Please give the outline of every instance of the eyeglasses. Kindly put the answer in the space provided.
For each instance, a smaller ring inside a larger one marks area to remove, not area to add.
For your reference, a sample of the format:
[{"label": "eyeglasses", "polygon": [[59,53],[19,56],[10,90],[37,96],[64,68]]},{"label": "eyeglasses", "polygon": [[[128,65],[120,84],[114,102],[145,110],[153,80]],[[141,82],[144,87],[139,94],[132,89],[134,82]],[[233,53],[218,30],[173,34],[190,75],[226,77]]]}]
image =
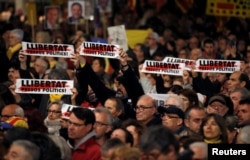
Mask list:
[{"label": "eyeglasses", "polygon": [[209,105],[213,108],[216,109],[222,108],[226,105],[215,104],[211,104],[213,105]]},{"label": "eyeglasses", "polygon": [[101,122],[96,121],[95,124],[95,125],[100,126],[108,126],[109,124]]},{"label": "eyeglasses", "polygon": [[47,110],[48,113],[57,114],[61,113],[61,111],[55,110]]},{"label": "eyeglasses", "polygon": [[161,116],[161,117],[165,117],[169,119],[179,118],[181,117],[175,116],[173,116],[166,113],[162,113]]},{"label": "eyeglasses", "polygon": [[134,110],[136,111],[136,110],[140,111],[144,111],[145,109],[149,109],[154,107],[152,106],[148,107],[143,105],[138,105],[140,106],[135,106]]},{"label": "eyeglasses", "polygon": [[86,124],[81,124],[72,122],[69,120],[67,121],[68,125],[73,125],[75,127],[80,127]]}]

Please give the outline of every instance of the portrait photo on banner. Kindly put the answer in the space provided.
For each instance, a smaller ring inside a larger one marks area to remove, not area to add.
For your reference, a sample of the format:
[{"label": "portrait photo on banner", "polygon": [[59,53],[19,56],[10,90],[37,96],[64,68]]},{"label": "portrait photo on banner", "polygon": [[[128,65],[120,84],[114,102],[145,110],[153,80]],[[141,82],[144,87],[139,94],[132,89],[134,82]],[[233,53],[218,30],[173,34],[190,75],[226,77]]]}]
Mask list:
[{"label": "portrait photo on banner", "polygon": [[59,22],[60,18],[60,14],[61,15],[59,6],[46,6],[44,10],[45,10],[45,15],[44,28],[47,29],[53,30],[55,29],[59,29],[60,27],[60,23],[59,25],[60,21]]},{"label": "portrait photo on banner", "polygon": [[68,1],[68,23],[73,24],[80,24],[84,22],[85,10],[84,12],[85,8],[84,5],[84,1]]}]

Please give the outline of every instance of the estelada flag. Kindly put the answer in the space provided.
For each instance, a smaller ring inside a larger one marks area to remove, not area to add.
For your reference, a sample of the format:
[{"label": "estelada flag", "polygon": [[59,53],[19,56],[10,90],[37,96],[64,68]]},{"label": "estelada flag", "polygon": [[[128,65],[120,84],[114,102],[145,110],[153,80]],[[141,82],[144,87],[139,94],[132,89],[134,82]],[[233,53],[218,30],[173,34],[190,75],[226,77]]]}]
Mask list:
[{"label": "estelada flag", "polygon": [[194,0],[177,0],[175,1],[177,6],[180,8],[183,13],[187,13],[189,10],[190,8],[191,10]]}]

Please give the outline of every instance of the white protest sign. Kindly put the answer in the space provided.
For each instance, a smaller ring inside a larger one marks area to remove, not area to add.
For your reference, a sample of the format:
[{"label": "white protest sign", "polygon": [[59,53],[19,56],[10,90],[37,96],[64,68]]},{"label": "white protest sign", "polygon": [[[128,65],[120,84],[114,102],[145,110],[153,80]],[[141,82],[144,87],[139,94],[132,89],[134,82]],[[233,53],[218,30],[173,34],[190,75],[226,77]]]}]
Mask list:
[{"label": "white protest sign", "polygon": [[187,70],[191,70],[193,65],[194,67],[196,63],[194,60],[186,59],[177,58],[171,57],[167,57],[165,58],[164,58],[163,62],[172,63],[184,63],[185,65],[184,69],[185,68]]},{"label": "white protest sign", "polygon": [[79,107],[80,106],[76,106],[68,104],[63,104],[61,109],[62,115],[63,116],[61,118],[65,119],[69,119],[69,117],[74,107],[75,108]]},{"label": "white protest sign", "polygon": [[127,34],[126,36],[125,26],[123,25],[118,25],[120,26],[116,26],[108,27],[108,31],[109,37],[111,40],[111,44],[115,44],[121,46],[119,47],[123,48],[123,51],[127,51],[128,49]]},{"label": "white protest sign", "polygon": [[[81,106],[70,105],[72,104],[65,104],[65,102],[62,106],[62,110],[61,108],[62,113],[69,112],[71,112],[73,108],[77,108]],[[95,108],[89,107],[87,108],[93,111]]]},{"label": "white protest sign", "polygon": [[78,106],[67,104],[64,103],[62,106],[61,110],[63,114],[64,113],[67,112],[71,112],[73,108],[76,108],[80,106]]},{"label": "white protest sign", "polygon": [[71,89],[74,87],[73,84],[73,80],[50,80],[32,79],[17,79],[16,82],[16,86],[15,91],[16,93],[20,93],[39,94],[57,94],[72,95]]},{"label": "white protest sign", "polygon": [[162,74],[173,75],[177,76],[181,76],[183,75],[183,71],[185,64],[183,63],[168,63],[160,61],[158,61],[146,60],[143,65],[141,70],[139,71],[142,72],[147,73]]},{"label": "white protest sign", "polygon": [[194,71],[199,72],[204,72],[221,73],[232,73],[236,71],[240,71],[240,61],[230,60],[223,60],[205,59],[198,59],[196,62],[196,66]]},{"label": "white protest sign", "polygon": [[73,57],[70,55],[74,53],[74,47],[73,45],[63,44],[54,44],[38,43],[22,42],[22,48],[24,52],[22,52],[26,55],[35,56],[40,56],[55,57],[59,57],[66,58]]},{"label": "white protest sign", "polygon": [[101,43],[87,42],[83,42],[83,43],[80,50],[80,55],[88,56],[99,57],[106,58],[110,58],[119,59],[120,58],[119,53],[119,47],[118,45],[106,44]]}]

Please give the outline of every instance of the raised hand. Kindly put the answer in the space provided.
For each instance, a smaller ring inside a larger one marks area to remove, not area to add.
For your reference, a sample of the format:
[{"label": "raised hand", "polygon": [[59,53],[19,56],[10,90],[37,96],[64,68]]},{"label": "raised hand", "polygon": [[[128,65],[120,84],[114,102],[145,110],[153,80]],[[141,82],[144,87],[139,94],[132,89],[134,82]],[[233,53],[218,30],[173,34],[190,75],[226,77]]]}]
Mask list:
[{"label": "raised hand", "polygon": [[119,49],[120,60],[120,64],[123,66],[126,66],[127,65],[127,61],[128,57],[127,53],[122,50],[124,49]]},{"label": "raised hand", "polygon": [[22,50],[21,51],[20,49],[18,58],[20,62],[20,63],[24,63],[25,62],[26,64],[27,59],[27,55],[24,55],[24,51]]},{"label": "raised hand", "polygon": [[71,96],[71,103],[72,105],[76,105],[76,97],[78,94],[78,92],[76,88],[72,88],[71,91],[73,94]]}]

